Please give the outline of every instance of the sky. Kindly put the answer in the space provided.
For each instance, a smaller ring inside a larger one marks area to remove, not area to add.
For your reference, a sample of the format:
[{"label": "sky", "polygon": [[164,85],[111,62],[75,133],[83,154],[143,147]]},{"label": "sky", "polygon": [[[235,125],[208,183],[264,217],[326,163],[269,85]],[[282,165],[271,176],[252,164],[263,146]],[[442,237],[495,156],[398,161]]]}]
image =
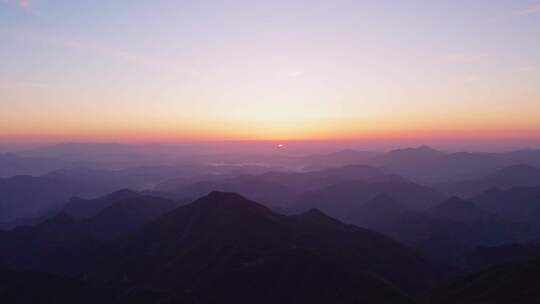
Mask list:
[{"label": "sky", "polygon": [[0,142],[116,141],[121,142],[175,142],[199,140],[417,140],[514,140],[522,142],[540,140],[540,1],[474,0],[334,1],[139,1],[0,0]]}]

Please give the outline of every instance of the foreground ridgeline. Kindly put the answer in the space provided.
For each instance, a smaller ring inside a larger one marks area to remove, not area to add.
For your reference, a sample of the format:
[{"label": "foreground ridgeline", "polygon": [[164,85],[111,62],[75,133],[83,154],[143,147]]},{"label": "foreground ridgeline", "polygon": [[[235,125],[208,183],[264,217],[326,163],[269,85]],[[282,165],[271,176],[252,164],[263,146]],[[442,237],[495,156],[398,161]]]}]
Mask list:
[{"label": "foreground ridgeline", "polygon": [[[37,225],[0,232],[0,296],[10,303],[39,303],[43,296],[57,303],[358,303],[527,303],[527,299],[537,298],[539,270],[534,259],[540,256],[540,247],[524,245],[496,247],[473,251],[452,263],[433,262],[414,249],[374,231],[343,223],[315,209],[295,215],[283,215],[234,193],[214,191],[186,205],[171,200],[126,190],[121,190],[98,199],[70,201],[60,214]],[[479,209],[473,203],[456,198],[452,198],[422,213],[404,207],[387,195],[381,194],[350,215],[366,226],[400,236],[418,234],[421,228],[444,230],[458,222],[469,230],[483,223],[509,228],[508,221]],[[469,274],[450,284],[445,283],[454,272],[468,273],[472,271],[482,271],[479,275]],[[402,231],[392,223],[402,224],[409,228]],[[526,290],[527,294],[515,295],[519,290]]]},{"label": "foreground ridgeline", "polygon": [[[16,272],[21,284],[0,286],[8,295],[16,290],[24,292],[24,282],[28,282],[29,291],[49,293],[66,283],[66,294],[71,290],[83,296],[88,293],[104,297],[108,300],[129,301],[138,298],[156,302],[207,303],[227,302],[232,303],[386,303],[412,303],[411,296],[432,286],[440,277],[435,268],[411,249],[378,233],[341,223],[316,210],[293,216],[280,215],[263,206],[232,193],[214,192],[190,204],[176,208],[124,237],[111,241],[98,241],[73,228],[78,222],[67,214],[31,228],[20,228],[1,234],[1,261]],[[51,288],[46,290],[33,290],[35,281],[45,280],[42,276],[33,277],[32,272],[49,272],[54,279],[46,280]],[[73,300],[74,294],[64,296],[65,301]]]}]

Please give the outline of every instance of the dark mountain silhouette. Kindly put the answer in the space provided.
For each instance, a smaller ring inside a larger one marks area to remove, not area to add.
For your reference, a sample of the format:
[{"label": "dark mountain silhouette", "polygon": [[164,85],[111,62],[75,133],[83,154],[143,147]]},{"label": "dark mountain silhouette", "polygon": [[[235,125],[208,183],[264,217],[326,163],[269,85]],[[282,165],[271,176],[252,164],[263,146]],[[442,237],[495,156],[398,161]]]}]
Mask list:
[{"label": "dark mountain silhouette", "polygon": [[460,237],[466,230],[461,223],[448,220],[434,218],[422,212],[409,209],[399,203],[391,197],[385,194],[381,194],[373,199],[363,204],[351,211],[347,217],[347,221],[359,226],[375,230],[407,244],[417,249],[426,255],[436,260],[442,260],[462,254],[477,244],[461,240]]},{"label": "dark mountain silhouette", "polygon": [[87,284],[82,281],[46,273],[34,272],[17,272],[0,267],[0,297],[3,303],[21,304],[34,303],[68,304],[75,303],[87,304],[102,303],[112,304],[116,297],[112,290],[105,288],[98,288]]},{"label": "dark mountain silhouette", "polygon": [[433,218],[450,222],[457,223],[451,227],[451,234],[462,243],[470,244],[470,246],[491,246],[520,241],[523,242],[536,240],[540,235],[538,230],[530,226],[509,221],[495,214],[480,208],[472,202],[463,200],[456,197],[452,197],[444,202],[426,211],[426,214]]},{"label": "dark mountain silhouette", "polygon": [[66,212],[61,213],[35,226],[20,226],[8,232],[0,233],[0,239],[15,244],[19,243],[24,248],[33,244],[39,244],[41,248],[47,249],[84,239],[114,239],[126,235],[146,223],[157,218],[178,206],[178,202],[162,198],[138,194],[128,190],[122,190],[113,193],[101,199],[87,201],[86,203],[95,202],[99,204],[107,200],[107,205],[100,205],[101,209],[96,213],[83,218],[76,218]]},{"label": "dark mountain silhouette", "polygon": [[96,215],[77,224],[82,227],[86,233],[97,239],[114,239],[126,235],[146,223],[157,218],[162,215],[172,210],[180,204],[176,201],[152,196],[141,195],[120,200],[98,212]]},{"label": "dark mountain silhouette", "polygon": [[426,214],[433,218],[440,219],[450,220],[461,223],[473,223],[486,220],[487,221],[491,220],[496,221],[504,221],[503,219],[480,208],[473,203],[454,196],[440,204],[426,210]]},{"label": "dark mountain silhouette", "polygon": [[362,227],[366,227],[384,233],[402,241],[409,242],[414,242],[426,238],[436,231],[439,221],[433,219],[420,212],[409,209],[404,206],[385,193],[382,193],[371,200],[361,205],[349,213],[348,221]]},{"label": "dark mountain silhouette", "polygon": [[497,188],[491,189],[479,195],[475,196],[472,200],[484,209],[496,214],[504,218],[515,222],[526,223],[532,225],[539,226],[540,212],[540,187],[520,187],[503,190]]},{"label": "dark mountain silhouette", "polygon": [[499,245],[506,242],[527,241],[534,240],[540,233],[531,227],[510,222],[481,209],[474,204],[455,197],[447,200],[423,212],[408,209],[388,195],[380,193],[380,195],[350,211],[346,217],[347,222],[383,233],[416,248],[425,254],[437,260],[442,260],[459,256],[478,246]]},{"label": "dark mountain silhouette", "polygon": [[492,247],[478,247],[455,260],[453,264],[462,272],[474,272],[484,270],[494,266],[498,266],[506,264],[525,261],[540,258],[540,244],[535,243],[533,244],[508,244]]},{"label": "dark mountain silhouette", "polygon": [[[410,292],[425,290],[437,280],[438,274],[431,265],[412,250],[378,233],[341,223],[316,210],[293,216],[280,215],[263,206],[231,193],[214,192],[191,204],[175,209],[126,238],[104,243],[82,240],[75,237],[77,232],[71,229],[69,235],[64,235],[65,229],[60,227],[72,225],[70,218],[61,218],[38,229],[45,231],[27,233],[25,238],[19,235],[22,227],[2,234],[1,258],[16,267],[52,271],[73,275],[81,275],[91,281],[105,281],[115,288],[141,288],[165,292],[164,300],[203,303],[216,303],[222,301],[238,303],[301,303],[357,303],[362,301],[372,303],[413,303],[398,288]],[[20,240],[15,249],[11,239]]]},{"label": "dark mountain silhouette", "polygon": [[195,198],[202,196],[214,190],[218,191],[239,193],[251,199],[260,201],[262,203],[269,206],[278,206],[287,205],[286,202],[290,201],[292,197],[296,194],[295,190],[291,188],[274,182],[256,178],[249,176],[244,176],[224,181],[218,182],[206,181],[200,182],[187,186],[176,192],[178,196],[183,196]]},{"label": "dark mountain silhouette", "polygon": [[[292,301],[289,295],[271,292],[268,285],[278,289],[285,288],[280,281],[285,279],[296,284],[307,278],[303,266],[308,267],[303,260],[314,263],[321,258],[323,264],[333,265],[334,269],[360,274],[365,282],[365,271],[376,273],[397,285],[408,289],[430,282],[409,278],[411,270],[401,269],[407,263],[407,267],[427,267],[418,278],[432,275],[431,267],[411,250],[381,235],[366,230],[343,224],[315,210],[296,216],[284,216],[274,213],[269,209],[231,193],[213,192],[191,204],[175,210],[131,237],[117,254],[126,262],[121,266],[122,276],[131,278],[133,285],[148,284],[159,286],[172,286],[170,280],[195,292],[204,292],[200,287],[209,284],[209,280],[222,280],[214,276],[220,273],[228,273],[223,286],[213,291],[211,297],[224,297],[227,285],[229,289],[243,288],[246,280],[255,282],[254,293],[248,296],[284,301]],[[316,300],[314,296],[330,286],[321,285],[319,291],[312,290],[310,296],[307,291],[305,297]],[[210,268],[205,258],[218,259]],[[195,282],[191,279],[196,273],[201,281]],[[160,265],[175,265],[162,270]],[[298,268],[289,263],[299,263]],[[283,263],[290,265],[284,269]],[[151,248],[147,247],[149,243],[153,244]]]},{"label": "dark mountain silhouette", "polygon": [[347,221],[361,227],[365,227],[382,233],[416,248],[431,258],[438,259],[449,256],[455,256],[465,251],[466,244],[463,244],[452,235],[456,223],[448,221],[434,219],[418,211],[410,210],[399,203],[386,194],[381,194],[351,211],[347,217]]},{"label": "dark mountain silhouette", "polygon": [[207,178],[206,169],[200,166],[188,165],[179,165],[177,166],[165,166],[139,167],[121,170],[109,170],[78,168],[63,169],[40,176],[15,176],[10,178],[0,179],[0,223],[5,223],[7,227],[28,223],[35,223],[39,219],[56,212],[72,197],[95,198],[120,189],[128,188],[138,190],[152,187],[157,183],[180,175],[191,183],[198,178]]},{"label": "dark mountain silhouette", "polygon": [[0,180],[0,222],[10,221],[27,217],[36,217],[44,213],[60,209],[72,196],[82,196],[89,197],[103,195],[120,188],[121,184],[99,179],[91,180],[69,175],[65,175],[60,173],[52,173],[42,176],[17,176]]},{"label": "dark mountain silhouette", "polygon": [[[93,152],[77,144],[13,155],[0,155],[0,174],[30,170],[49,170],[45,161],[63,168],[40,176],[15,176],[0,179],[0,225],[12,230],[0,230],[0,299],[12,303],[43,302],[43,297],[54,303],[209,303],[412,303],[414,298],[421,301],[430,288],[455,276],[450,283],[434,290],[426,303],[534,303],[537,298],[540,251],[540,168],[540,150],[527,150],[504,153],[446,153],[425,146],[380,153],[347,150],[336,153],[304,156],[281,148],[277,156],[252,154],[247,158],[239,154],[202,156],[184,163],[175,162],[175,149],[139,146],[96,145]],[[160,162],[153,148],[168,154],[167,161]],[[73,166],[88,161],[88,168]],[[190,204],[185,199],[201,197]],[[93,162],[103,157],[106,161],[100,164]]]},{"label": "dark mountain silhouette", "polygon": [[363,227],[371,228],[380,227],[388,223],[394,222],[400,218],[410,216],[413,212],[400,204],[384,193],[381,193],[369,201],[362,204],[347,215],[347,222],[351,222]]},{"label": "dark mountain silhouette", "polygon": [[483,303],[498,304],[515,303],[519,304],[540,303],[540,259],[530,261],[514,263],[495,267],[457,279],[443,288],[437,290],[433,293],[430,303],[447,304],[474,304]]},{"label": "dark mountain silhouette", "polygon": [[468,197],[479,194],[492,188],[498,188],[505,189],[517,187],[540,186],[540,169],[538,168],[527,165],[512,165],[496,171],[481,179],[463,181],[451,184],[441,185],[438,188],[448,193],[456,194],[464,197]]},{"label": "dark mountain silhouette", "polygon": [[97,214],[104,209],[111,206],[120,201],[140,196],[140,194],[134,191],[127,189],[123,189],[114,192],[106,196],[94,199],[84,199],[77,197],[72,198],[64,207],[62,211],[76,218],[89,218]]}]

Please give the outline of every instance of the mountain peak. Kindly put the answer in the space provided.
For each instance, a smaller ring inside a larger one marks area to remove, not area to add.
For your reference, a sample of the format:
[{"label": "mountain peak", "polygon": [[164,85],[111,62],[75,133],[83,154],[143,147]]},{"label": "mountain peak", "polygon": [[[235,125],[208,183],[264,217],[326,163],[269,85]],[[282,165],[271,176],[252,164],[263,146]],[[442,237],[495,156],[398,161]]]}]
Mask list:
[{"label": "mountain peak", "polygon": [[313,208],[300,215],[301,216],[305,218],[308,218],[319,221],[330,221],[335,222],[337,221],[320,210],[316,208]]},{"label": "mountain peak", "polygon": [[385,192],[381,192],[372,199],[371,202],[395,202],[395,200]]},{"label": "mountain peak", "polygon": [[138,196],[140,194],[135,191],[128,189],[120,189],[108,195],[107,196],[108,199],[114,200],[114,201],[127,199]]},{"label": "mountain peak", "polygon": [[250,200],[237,193],[231,192],[213,191],[208,194],[198,199],[192,203],[192,206],[203,210],[212,211],[221,210],[229,212],[233,212],[237,211],[248,212],[251,214],[268,215],[274,215],[275,213],[268,208],[260,204]]},{"label": "mountain peak", "polygon": [[427,160],[431,160],[445,155],[445,153],[434,149],[428,146],[419,146],[419,147],[396,149],[391,151],[386,154],[386,161],[392,161],[401,164],[404,162],[410,161],[423,162]]},{"label": "mountain peak", "polygon": [[416,148],[417,150],[430,151],[439,152],[439,151],[430,147],[426,145],[422,145]]},{"label": "mountain peak", "polygon": [[463,206],[469,206],[474,205],[474,204],[461,198],[457,196],[452,196],[444,202],[442,203],[446,205]]},{"label": "mountain peak", "polygon": [[386,192],[382,192],[367,202],[362,205],[362,209],[366,214],[373,213],[371,214],[389,212],[393,213],[397,212],[400,213],[405,211],[406,209],[389,195]]},{"label": "mountain peak", "polygon": [[490,214],[480,208],[474,203],[470,201],[464,200],[456,196],[454,196],[440,204],[428,210],[428,214],[436,218],[449,219],[461,222],[472,222],[488,216]]},{"label": "mountain peak", "polygon": [[505,167],[495,172],[491,177],[507,178],[511,177],[516,178],[525,178],[523,179],[534,178],[540,176],[540,169],[536,167],[530,165],[524,164],[515,164],[510,166]]}]

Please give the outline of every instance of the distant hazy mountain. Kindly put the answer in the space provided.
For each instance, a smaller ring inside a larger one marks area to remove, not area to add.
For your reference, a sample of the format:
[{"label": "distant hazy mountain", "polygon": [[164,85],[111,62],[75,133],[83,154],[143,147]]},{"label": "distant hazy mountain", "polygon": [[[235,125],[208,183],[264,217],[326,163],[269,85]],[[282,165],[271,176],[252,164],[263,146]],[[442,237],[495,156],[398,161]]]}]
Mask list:
[{"label": "distant hazy mountain", "polygon": [[439,259],[458,256],[478,246],[498,245],[510,242],[537,240],[540,236],[540,232],[533,228],[526,225],[522,225],[505,220],[478,207],[474,203],[465,201],[458,198],[451,198],[423,212],[415,211],[405,207],[386,194],[382,194],[350,211],[346,217],[347,222],[381,232],[418,249],[427,255]]},{"label": "distant hazy mountain", "polygon": [[463,200],[457,197],[453,197],[438,205],[426,211],[427,215],[435,219],[456,223],[455,225],[449,227],[451,233],[461,242],[470,246],[490,246],[520,241],[522,242],[538,240],[540,232],[531,226],[517,223],[507,220],[493,213],[479,207],[473,202]]},{"label": "distant hazy mountain", "polygon": [[78,223],[85,231],[89,235],[95,238],[102,239],[112,239],[126,235],[140,227],[144,224],[161,216],[177,207],[180,203],[172,200],[156,197],[144,195],[126,198],[117,201],[103,209],[93,216]]},{"label": "distant hazy mountain", "polygon": [[[133,232],[146,223],[151,221],[176,208],[180,204],[174,201],[156,197],[132,194],[128,195],[127,191],[120,191],[98,200],[90,200],[85,203],[98,203],[102,209],[95,214],[92,213],[89,217],[82,219],[77,219],[66,213],[61,213],[35,226],[21,226],[9,231],[0,231],[0,264],[7,264],[16,265],[24,269],[42,269],[40,260],[56,255],[58,251],[67,250],[72,246],[76,249],[85,250],[87,245],[92,246],[99,244],[92,240],[102,239],[107,240],[118,238]],[[54,269],[53,265],[71,265],[70,261],[77,264],[78,257],[74,256],[64,261],[55,259],[50,268],[44,263],[44,270]],[[108,205],[102,204],[102,200],[108,200]]]},{"label": "distant hazy mountain", "polygon": [[123,182],[115,182],[108,179],[92,179],[59,173],[55,173],[42,176],[17,176],[9,178],[0,179],[0,221],[5,222],[23,218],[40,216],[44,213],[60,209],[71,197],[76,196],[90,197],[102,195],[124,187]]},{"label": "distant hazy mountain", "polygon": [[62,210],[65,213],[75,218],[81,219],[93,217],[104,209],[111,206],[120,201],[138,197],[141,195],[133,190],[123,189],[125,190],[119,190],[105,196],[93,199],[85,199],[77,197],[73,197],[64,207]]},{"label": "distant hazy mountain", "polygon": [[119,170],[110,170],[82,168],[72,168],[57,170],[41,176],[16,176],[8,178],[0,179],[0,223],[4,226],[11,226],[18,223],[35,222],[35,218],[40,218],[45,214],[56,211],[72,197],[77,196],[88,198],[92,198],[103,195],[119,189],[128,188],[137,190],[152,189],[155,185],[170,179],[181,180],[183,185],[191,184],[198,180],[223,179],[243,173],[259,169],[241,167],[211,166],[191,165],[182,165],[137,167]]},{"label": "distant hazy mountain", "polygon": [[468,197],[479,194],[492,188],[498,188],[505,189],[517,187],[540,186],[540,169],[529,165],[512,165],[498,170],[482,178],[474,180],[467,180],[449,184],[438,185],[438,188],[448,193],[459,195],[464,197]]},{"label": "distant hazy mountain", "polygon": [[432,188],[401,180],[394,180],[392,181],[373,182],[359,181],[348,181],[336,184],[314,191],[306,193],[300,196],[297,201],[296,206],[299,210],[313,208],[317,208],[330,215],[341,219],[345,219],[351,211],[356,209],[359,206],[371,200],[381,193],[385,193],[392,197],[397,197],[402,205],[409,209],[416,210],[422,210],[434,205],[443,200],[445,196]]},{"label": "distant hazy mountain", "polygon": [[481,207],[502,217],[512,221],[534,225],[538,227],[540,222],[540,186],[536,187],[520,187],[503,190],[497,188],[491,189],[474,197],[472,200]]},{"label": "distant hazy mountain", "polygon": [[304,170],[319,170],[327,168],[334,168],[347,166],[352,165],[369,164],[373,164],[373,159],[383,153],[381,152],[358,151],[349,149],[327,154],[319,154],[306,156],[301,159],[301,163]]},{"label": "distant hazy mountain", "polygon": [[328,164],[358,164],[384,167],[399,175],[417,182],[430,184],[437,183],[452,183],[465,180],[479,179],[501,168],[518,164],[526,164],[532,166],[540,166],[540,150],[525,150],[501,153],[475,152],[459,152],[449,153],[436,150],[427,146],[399,149],[384,153],[366,152],[350,150],[322,155],[313,156],[311,160],[307,162],[311,168],[318,168],[315,162],[320,161],[319,168],[324,167]]},{"label": "distant hazy mountain", "polygon": [[445,153],[431,148],[427,146],[421,146],[417,148],[410,148],[400,149],[394,150],[379,156],[377,160],[378,161],[383,164],[383,166],[399,171],[407,171],[411,169],[419,169],[418,167],[432,161],[437,160],[445,155]]},{"label": "distant hazy mountain", "polygon": [[72,199],[62,210],[62,215],[73,217],[76,221],[74,229],[89,237],[100,239],[113,239],[128,234],[145,223],[158,217],[173,209],[182,203],[169,199],[139,193],[129,190],[120,190],[106,196],[88,200],[77,198]]},{"label": "distant hazy mountain", "polygon": [[435,258],[442,256],[454,256],[459,254],[464,251],[467,246],[451,235],[457,223],[434,219],[426,215],[419,211],[412,210],[405,207],[386,194],[381,194],[351,211],[350,211],[347,217],[347,221],[356,225],[377,231],[396,239],[418,249],[428,256]]},{"label": "distant hazy mountain", "polygon": [[57,170],[65,168],[84,166],[91,167],[94,165],[90,163],[81,161],[79,162],[73,162],[54,159],[50,159],[39,157],[22,157],[12,153],[8,154],[0,154],[0,178],[6,178],[18,175],[41,175]]},{"label": "distant hazy mountain", "polygon": [[415,212],[405,207],[393,199],[385,193],[381,193],[372,199],[360,205],[349,213],[346,217],[347,222],[353,223],[366,228],[379,228],[383,225],[393,223],[404,217],[409,217],[416,213]]},{"label": "distant hazy mountain", "polygon": [[489,153],[470,153],[466,152],[448,153],[438,151],[426,146],[415,148],[402,149],[389,152],[380,156],[376,159],[376,163],[381,166],[385,167],[405,177],[421,183],[433,183],[453,181],[480,177],[491,171],[501,167],[505,164],[503,160],[497,157],[497,155]]},{"label": "distant hazy mountain", "polygon": [[467,224],[487,220],[503,220],[496,215],[490,213],[476,206],[473,202],[467,201],[457,197],[451,197],[451,198],[427,210],[426,209],[426,214],[436,219],[452,220],[453,221]]},{"label": "distant hazy mountain", "polygon": [[154,189],[161,191],[177,193],[185,197],[199,197],[213,190],[239,193],[251,199],[256,200],[271,206],[290,207],[296,196],[308,191],[318,190],[325,187],[348,181],[381,181],[402,180],[402,178],[392,174],[386,170],[374,167],[359,165],[336,168],[331,168],[318,171],[298,172],[269,172],[257,175],[242,175],[231,178],[212,181],[197,182],[187,186],[182,186],[182,184],[175,184],[168,182],[158,186]]},{"label": "distant hazy mountain", "polygon": [[[297,216],[283,216],[236,194],[215,192],[188,205],[179,207],[147,225],[127,238],[103,243],[75,239],[76,231],[65,231],[60,227],[71,226],[69,219],[57,219],[33,229],[39,230],[21,234],[22,228],[0,234],[0,257],[14,267],[54,271],[73,275],[78,273],[92,282],[107,281],[111,288],[143,288],[161,291],[163,301],[195,303],[216,303],[222,301],[233,303],[359,303],[413,303],[399,289],[411,292],[428,289],[439,276],[432,266],[412,250],[380,234],[341,223],[315,210]],[[16,243],[4,240],[20,239]]]}]

